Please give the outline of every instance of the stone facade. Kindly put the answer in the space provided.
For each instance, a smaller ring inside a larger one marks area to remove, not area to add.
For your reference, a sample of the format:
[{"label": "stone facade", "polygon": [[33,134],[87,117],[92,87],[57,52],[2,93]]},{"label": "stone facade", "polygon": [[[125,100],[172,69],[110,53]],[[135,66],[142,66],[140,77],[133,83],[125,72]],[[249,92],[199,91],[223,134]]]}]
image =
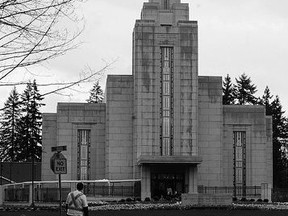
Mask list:
[{"label": "stone facade", "polygon": [[223,135],[223,162],[221,166],[223,169],[223,181],[224,185],[229,185],[233,180],[231,174],[231,168],[233,171],[233,163],[231,164],[233,160],[233,145],[231,145],[231,140],[233,140],[233,132],[238,131],[246,131],[246,179],[247,185],[258,185],[259,182],[272,184],[273,175],[272,164],[272,118],[265,115],[265,108],[262,106],[239,106],[235,105],[233,106],[224,106],[223,115],[224,122]]},{"label": "stone facade", "polygon": [[[199,153],[203,160],[199,168],[199,175],[198,179],[201,185],[210,186],[229,186],[224,184],[223,185],[223,177],[222,164],[221,164],[223,152],[222,153],[223,133],[223,116],[222,93],[222,77],[199,77]],[[233,160],[232,163],[233,166]]]},{"label": "stone facade", "polygon": [[70,104],[60,103],[58,105],[56,114],[43,114],[43,144],[44,149],[42,155],[42,180],[56,180],[57,177],[50,168],[50,159],[54,153],[50,151],[52,146],[67,146],[67,151],[62,152],[67,159],[67,175],[63,175],[63,180],[71,180],[79,179],[77,167],[79,162],[76,158],[78,158],[79,148],[77,144],[78,142],[77,132],[80,130],[91,130],[91,135],[90,140],[91,146],[89,150],[90,159],[89,164],[91,172],[89,178],[92,179],[103,179],[105,176],[105,143],[106,134],[105,136],[106,126],[106,104],[82,104],[74,103]]},{"label": "stone facade", "polygon": [[107,80],[106,91],[106,96],[107,100],[106,105],[106,134],[105,157],[105,171],[106,175],[105,178],[110,179],[134,179],[133,164],[133,102],[133,76],[108,76]]},{"label": "stone facade", "polygon": [[[133,58],[132,75],[109,75],[107,79],[105,97],[105,103],[99,104],[58,103],[57,114],[43,114],[43,146],[48,150],[43,153],[42,174],[42,180],[54,180],[55,176],[49,168],[49,160],[52,154],[49,150],[52,146],[67,145],[67,150],[64,154],[68,160],[68,174],[64,175],[64,179],[78,180],[89,179],[111,179],[115,180],[134,179],[141,179],[141,198],[160,196],[166,196],[168,192],[184,194],[197,194],[198,186],[207,187],[239,186],[243,188],[247,186],[261,186],[261,184],[272,184],[272,121],[270,117],[266,117],[264,106],[222,106],[222,77],[198,76],[198,30],[197,21],[189,21],[189,6],[177,0],[151,0],[144,3],[140,20],[136,20],[133,35]],[[201,200],[206,199],[206,195],[188,196]],[[245,196],[245,190],[240,193],[235,191],[234,196]],[[228,196],[221,196],[226,203]],[[215,195],[211,202],[219,196]]]}]

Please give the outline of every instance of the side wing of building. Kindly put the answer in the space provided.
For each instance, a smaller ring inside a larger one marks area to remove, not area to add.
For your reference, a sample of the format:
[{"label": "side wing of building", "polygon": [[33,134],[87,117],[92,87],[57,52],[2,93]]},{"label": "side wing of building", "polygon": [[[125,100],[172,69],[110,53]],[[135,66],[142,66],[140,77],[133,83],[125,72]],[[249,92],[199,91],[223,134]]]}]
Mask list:
[{"label": "side wing of building", "polygon": [[222,77],[207,77],[199,76],[199,154],[203,157],[203,161],[199,166],[198,185],[209,186],[259,186],[263,183],[273,184],[272,155],[272,118],[265,115],[265,107],[261,106],[226,105],[222,105]]}]

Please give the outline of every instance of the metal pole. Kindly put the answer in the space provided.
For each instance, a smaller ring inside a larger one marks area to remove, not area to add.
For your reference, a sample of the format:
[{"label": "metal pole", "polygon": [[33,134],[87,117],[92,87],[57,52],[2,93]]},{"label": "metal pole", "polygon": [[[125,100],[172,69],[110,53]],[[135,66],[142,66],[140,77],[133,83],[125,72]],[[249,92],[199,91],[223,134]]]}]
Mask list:
[{"label": "metal pole", "polygon": [[11,182],[12,178],[12,168],[13,158],[11,162],[10,160],[9,166],[10,170],[9,168],[9,178]]},{"label": "metal pole", "polygon": [[32,201],[31,206],[33,209],[35,205],[34,200],[35,199],[34,196],[35,196],[34,191],[34,150],[32,150],[32,174],[31,172],[32,176]]},{"label": "metal pole", "polygon": [[0,168],[0,182],[1,180],[0,184],[1,186],[3,182],[2,181],[2,177],[3,179],[2,174],[3,165],[2,167],[3,164],[2,163],[2,158],[0,162],[1,163]]},{"label": "metal pole", "polygon": [[59,198],[60,196],[59,205],[59,215],[61,216],[62,204],[62,195],[61,190],[62,192],[61,185],[61,174],[59,174],[59,196],[60,194]]}]

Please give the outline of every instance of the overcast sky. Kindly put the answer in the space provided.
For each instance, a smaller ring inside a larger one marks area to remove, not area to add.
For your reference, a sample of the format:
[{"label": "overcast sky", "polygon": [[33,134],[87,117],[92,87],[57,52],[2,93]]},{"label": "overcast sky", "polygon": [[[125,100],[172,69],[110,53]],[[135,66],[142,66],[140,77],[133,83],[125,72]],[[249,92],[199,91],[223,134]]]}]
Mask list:
[{"label": "overcast sky", "polygon": [[[288,63],[288,0],[182,0],[183,3],[190,3],[190,20],[197,20],[199,27],[199,75],[220,76],[230,75],[234,79],[243,73],[247,74],[258,87],[258,95],[262,95],[266,85],[269,86],[272,93],[279,96],[285,110],[288,110],[288,98],[286,94],[288,87],[287,83]],[[6,81],[36,76],[37,82],[52,81],[65,81],[79,78],[79,75],[87,65],[96,70],[100,70],[106,63],[118,59],[105,74],[132,74],[132,33],[135,20],[140,18],[140,14],[144,0],[89,0],[77,9],[85,16],[86,28],[80,39],[83,43],[81,47],[44,65],[45,67],[30,68],[29,72],[8,78]],[[47,96],[43,102],[47,104],[42,110],[46,112],[56,112],[57,102],[85,102],[89,95],[90,85],[79,85],[76,91],[64,92],[71,95],[69,97],[56,95]],[[0,87],[1,98],[0,102],[1,106],[7,98],[11,88]],[[102,76],[101,81],[103,89],[106,81],[106,76]],[[42,93],[48,89],[40,89]]]}]

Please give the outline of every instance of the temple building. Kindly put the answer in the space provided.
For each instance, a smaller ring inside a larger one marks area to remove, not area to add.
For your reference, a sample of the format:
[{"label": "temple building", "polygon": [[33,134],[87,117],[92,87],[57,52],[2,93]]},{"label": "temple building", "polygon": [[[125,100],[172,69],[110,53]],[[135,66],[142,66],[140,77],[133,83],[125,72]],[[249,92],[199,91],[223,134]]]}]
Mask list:
[{"label": "temple building", "polygon": [[[106,83],[105,103],[96,104],[80,103],[58,103],[57,113],[47,113],[43,115],[43,137],[42,180],[56,180],[57,176],[50,170],[51,147],[66,145],[68,150],[63,153],[68,161],[68,172],[61,179],[74,180],[85,180],[108,179],[116,180],[141,179],[141,198],[165,195],[168,189],[173,193],[188,194],[198,194],[198,187],[221,187],[226,186],[244,188],[251,186],[260,186],[264,183],[272,186],[272,118],[265,115],[265,106],[222,105],[222,78],[218,76],[198,76],[198,21],[189,21],[189,5],[178,0],[150,0],[142,5],[141,19],[136,20],[133,35],[132,75],[108,75]],[[246,193],[243,189],[240,193]]]}]

